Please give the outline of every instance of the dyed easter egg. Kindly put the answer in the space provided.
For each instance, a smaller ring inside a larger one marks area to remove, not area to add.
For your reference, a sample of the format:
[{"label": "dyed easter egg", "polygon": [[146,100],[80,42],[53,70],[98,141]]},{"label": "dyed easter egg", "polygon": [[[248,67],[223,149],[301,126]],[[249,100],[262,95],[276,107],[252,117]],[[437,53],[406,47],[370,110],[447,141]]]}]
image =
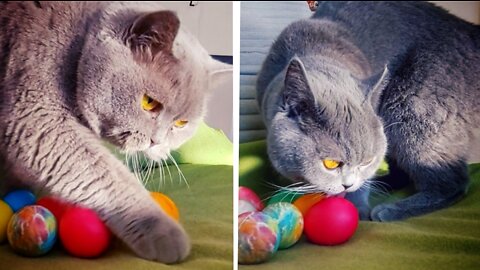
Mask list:
[{"label": "dyed easter egg", "polygon": [[250,202],[242,200],[239,200],[238,207],[238,215],[240,215],[247,212],[254,212],[258,210],[250,203]]},{"label": "dyed easter egg", "polygon": [[280,191],[273,195],[268,201],[267,205],[276,204],[274,203],[283,202],[292,203],[303,194],[289,191]]},{"label": "dyed easter egg", "polygon": [[172,218],[178,221],[180,216],[179,211],[177,207],[173,201],[167,196],[159,192],[149,192],[152,197],[157,203],[166,213],[168,215]]},{"label": "dyed easter egg", "polygon": [[241,264],[257,264],[268,260],[274,255],[278,248],[279,243],[278,226],[276,221],[266,214],[259,212],[248,212],[239,216],[238,221],[238,262]]},{"label": "dyed easter egg", "polygon": [[311,194],[306,194],[295,200],[293,204],[295,205],[305,218],[306,214],[311,207],[326,197],[322,194],[317,193],[313,193]]},{"label": "dyed easter egg", "polygon": [[263,211],[263,213],[270,216],[278,222],[278,227],[280,238],[279,249],[285,249],[290,247],[296,243],[300,238],[302,234],[304,225],[303,217],[300,211],[293,205],[289,203],[284,202],[280,202],[267,206]]},{"label": "dyed easter egg", "polygon": [[57,235],[57,226],[55,218],[49,210],[42,206],[33,205],[24,207],[18,212],[13,215],[8,225],[7,232],[8,240],[13,250],[25,256],[38,256],[47,253],[54,245]]},{"label": "dyed easter egg", "polygon": [[357,210],[353,204],[347,200],[339,197],[330,197],[322,200],[316,204],[309,210],[305,216],[305,233],[308,240],[316,244],[325,245],[337,245],[346,242],[355,232],[358,225],[358,221],[359,215]]},{"label": "dyed easter egg", "polygon": [[31,192],[27,190],[16,190],[11,192],[10,192],[4,197],[4,201],[9,205],[13,212],[16,212],[24,207],[28,205],[32,205],[34,204],[36,200],[35,195]]},{"label": "dyed easter egg", "polygon": [[9,221],[13,215],[13,211],[12,210],[8,204],[1,200],[0,201],[0,243],[4,241],[6,238],[7,232],[7,228]]},{"label": "dyed easter egg", "polygon": [[252,190],[246,187],[242,186],[240,186],[239,189],[239,200],[243,200],[248,202],[252,204],[256,209],[257,211],[261,211],[264,207],[264,205],[263,203],[256,193]]}]

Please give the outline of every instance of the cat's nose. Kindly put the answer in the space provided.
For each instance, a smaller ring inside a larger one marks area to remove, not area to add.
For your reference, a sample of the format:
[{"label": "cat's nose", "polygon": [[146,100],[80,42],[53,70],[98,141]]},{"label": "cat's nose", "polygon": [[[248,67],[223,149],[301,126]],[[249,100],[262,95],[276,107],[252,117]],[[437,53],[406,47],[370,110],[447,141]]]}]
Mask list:
[{"label": "cat's nose", "polygon": [[153,145],[157,145],[156,144],[153,139],[150,139],[151,143],[150,141],[150,147],[155,146]]},{"label": "cat's nose", "polygon": [[344,187],[345,191],[346,190],[352,186],[354,184],[348,184],[350,185],[344,184],[341,185]]}]

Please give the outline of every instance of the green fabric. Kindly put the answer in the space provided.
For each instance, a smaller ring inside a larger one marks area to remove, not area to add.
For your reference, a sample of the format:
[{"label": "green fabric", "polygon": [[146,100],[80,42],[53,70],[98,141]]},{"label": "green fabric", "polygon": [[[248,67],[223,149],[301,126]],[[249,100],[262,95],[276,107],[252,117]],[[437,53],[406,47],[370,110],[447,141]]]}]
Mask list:
[{"label": "green fabric", "polygon": [[[180,166],[189,184],[189,188],[184,184],[179,184],[177,169],[171,165],[170,169],[173,179],[169,179],[168,174],[160,190],[172,198],[179,209],[181,222],[190,236],[193,245],[191,254],[185,262],[175,265],[165,265],[144,260],[137,257],[117,240],[105,254],[96,259],[80,259],[67,255],[61,248],[57,247],[45,256],[37,258],[28,258],[17,255],[11,250],[8,244],[0,244],[0,269],[13,269],[17,270],[26,269],[56,269],[60,270],[67,269],[71,270],[82,269],[96,270],[107,269],[133,269],[137,270],[150,269],[233,269],[233,237],[232,226],[233,222],[232,213],[233,205],[232,180],[233,172],[231,166],[217,165],[201,165],[185,164]],[[159,169],[151,178],[148,185],[149,189],[158,191]]]},{"label": "green fabric", "polygon": [[199,126],[194,136],[177,150],[172,152],[172,155],[178,163],[199,164],[222,165],[233,165],[233,146],[231,142],[221,130],[212,128],[202,122]]},{"label": "green fabric", "polygon": [[[259,265],[246,266],[242,265],[240,269],[380,269],[480,269],[480,164],[474,164],[469,167],[471,180],[471,184],[466,197],[456,204],[448,208],[423,216],[409,219],[404,221],[385,223],[361,221],[355,235],[345,244],[332,247],[327,247],[310,244],[304,237],[295,245],[289,249],[280,251],[269,261]],[[240,185],[251,187],[265,199],[274,191],[265,181],[281,180],[271,167],[265,154],[266,148],[264,140],[240,145],[240,164],[239,169]],[[389,200],[393,198],[406,196],[407,192],[403,191],[384,199]],[[385,163],[381,169],[381,173],[386,173],[388,169]]]}]

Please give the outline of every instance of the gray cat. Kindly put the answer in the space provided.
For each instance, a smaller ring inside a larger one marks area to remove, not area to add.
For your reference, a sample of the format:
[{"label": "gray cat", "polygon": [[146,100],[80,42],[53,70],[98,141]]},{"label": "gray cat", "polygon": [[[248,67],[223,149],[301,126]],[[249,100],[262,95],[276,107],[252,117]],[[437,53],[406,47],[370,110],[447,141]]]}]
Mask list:
[{"label": "gray cat", "polygon": [[[347,192],[347,197],[357,204],[362,218],[377,221],[393,221],[424,214],[449,206],[465,195],[468,186],[467,163],[469,148],[480,125],[480,27],[464,21],[431,4],[424,2],[321,2],[312,18],[293,23],[282,32],[273,45],[258,76],[257,87],[258,100],[267,130],[268,153],[274,168],[293,182],[286,188],[295,191],[321,191],[331,195]],[[368,203],[369,188],[377,183],[370,180],[385,155],[391,172],[380,180],[396,188],[412,181],[417,193],[393,203],[380,204],[371,209]]]},{"label": "gray cat", "polygon": [[100,139],[105,139],[126,151],[142,151],[155,160],[164,159],[170,150],[178,147],[193,134],[204,113],[207,92],[227,77],[232,68],[212,59],[193,36],[184,30],[175,14],[154,3],[122,3],[1,2],[0,10],[0,156],[11,178],[18,179],[28,186],[44,190],[73,202],[95,209],[112,231],[141,257],[167,263],[179,262],[188,255],[190,248],[188,237],[180,224],[168,217],[150,197],[147,191],[128,169],[105,148]]}]

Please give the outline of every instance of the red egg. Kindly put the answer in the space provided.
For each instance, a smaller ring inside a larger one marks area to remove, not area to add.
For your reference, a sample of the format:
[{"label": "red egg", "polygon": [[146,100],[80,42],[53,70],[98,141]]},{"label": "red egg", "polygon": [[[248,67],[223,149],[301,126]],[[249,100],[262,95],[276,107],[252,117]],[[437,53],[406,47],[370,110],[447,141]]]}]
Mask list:
[{"label": "red egg", "polygon": [[97,257],[103,253],[108,247],[110,243],[111,235],[110,231],[93,210],[79,207],[73,207],[66,210],[60,221],[59,230],[59,234],[62,244],[69,253],[75,256],[87,258]]},{"label": "red egg", "polygon": [[313,206],[306,214],[304,220],[304,231],[308,240],[316,244],[323,245],[337,245],[346,242],[355,232],[358,225],[358,221],[359,215],[357,210],[352,203],[345,199],[337,197],[331,197],[322,200]]},{"label": "red egg", "polygon": [[37,201],[36,204],[44,207],[51,211],[55,217],[57,221],[58,223],[66,210],[72,206],[71,204],[58,198],[52,197],[43,197]]}]

